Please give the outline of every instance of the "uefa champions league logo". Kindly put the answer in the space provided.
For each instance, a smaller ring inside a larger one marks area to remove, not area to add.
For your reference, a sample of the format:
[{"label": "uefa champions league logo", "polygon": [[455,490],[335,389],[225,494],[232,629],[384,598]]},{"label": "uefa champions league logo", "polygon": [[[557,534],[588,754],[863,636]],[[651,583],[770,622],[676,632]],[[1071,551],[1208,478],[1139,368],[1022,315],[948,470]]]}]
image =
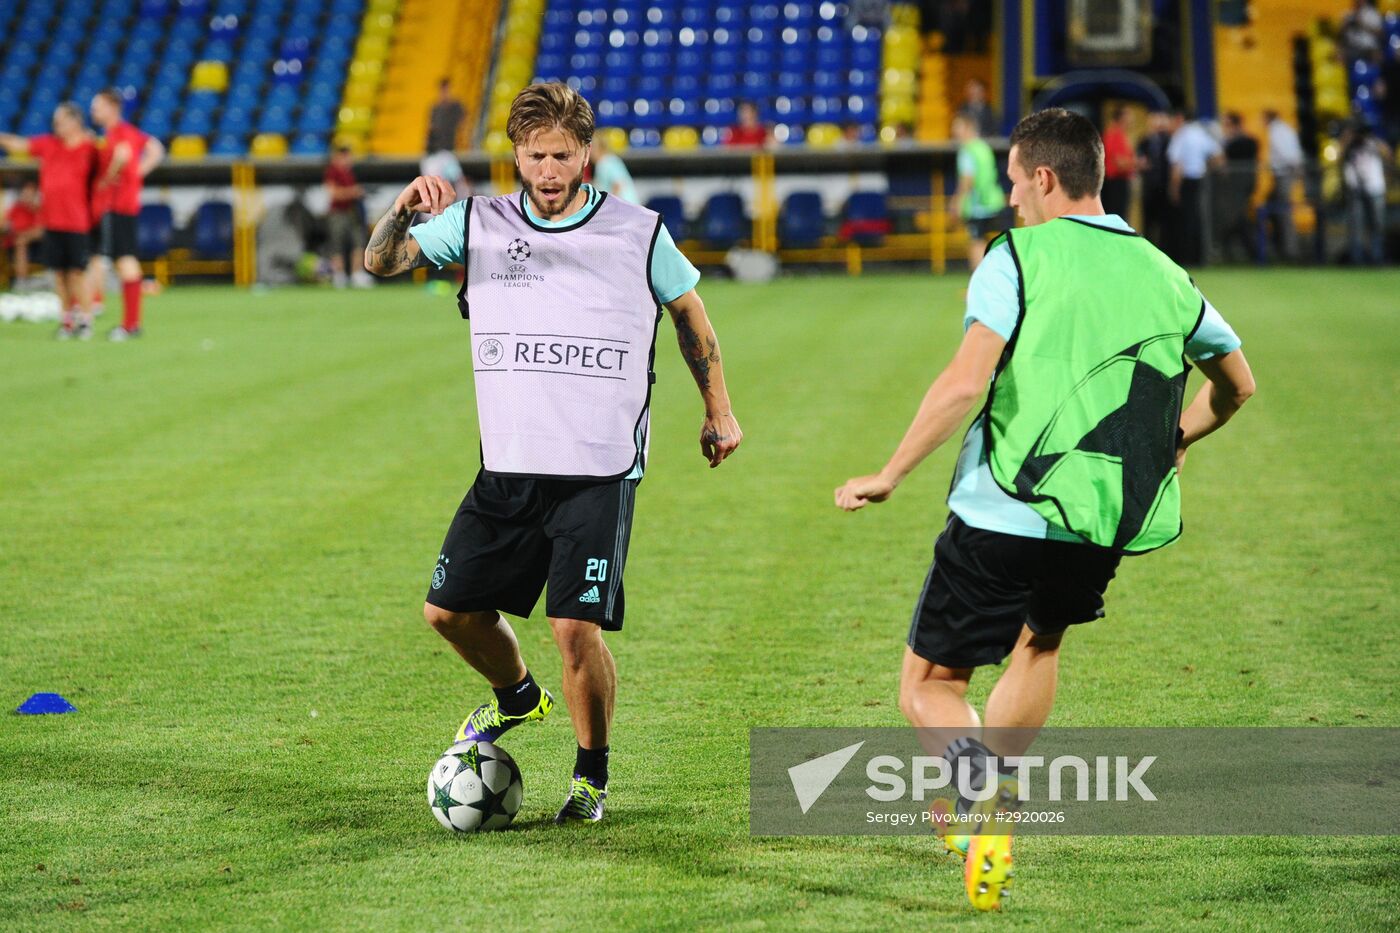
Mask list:
[{"label": "uefa champions league logo", "polygon": [[515,238],[508,246],[506,251],[509,257],[515,262],[522,262],[531,257],[531,250],[528,242],[519,238]]}]

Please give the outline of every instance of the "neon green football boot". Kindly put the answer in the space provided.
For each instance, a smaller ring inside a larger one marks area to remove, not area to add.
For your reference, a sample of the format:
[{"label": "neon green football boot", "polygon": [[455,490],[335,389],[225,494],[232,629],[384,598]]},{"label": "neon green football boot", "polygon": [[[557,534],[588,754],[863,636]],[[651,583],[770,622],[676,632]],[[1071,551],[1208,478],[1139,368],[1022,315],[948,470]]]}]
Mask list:
[{"label": "neon green football boot", "polygon": [[501,735],[512,728],[526,722],[543,720],[553,708],[554,700],[549,691],[541,687],[539,703],[533,709],[523,715],[513,716],[505,714],[501,711],[498,700],[493,697],[489,702],[480,706],[464,720],[456,735],[455,742],[470,741],[496,742]]}]

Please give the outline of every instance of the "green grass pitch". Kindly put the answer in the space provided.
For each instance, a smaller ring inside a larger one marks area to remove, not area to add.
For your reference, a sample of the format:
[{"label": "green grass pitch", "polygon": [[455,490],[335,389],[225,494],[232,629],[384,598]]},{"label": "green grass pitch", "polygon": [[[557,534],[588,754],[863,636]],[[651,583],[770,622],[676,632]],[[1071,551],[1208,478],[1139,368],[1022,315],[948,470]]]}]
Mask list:
[{"label": "green grass pitch", "polygon": [[[962,277],[793,278],[750,288],[708,279],[700,286],[720,335],[744,447],[713,472],[698,451],[699,402],[666,320],[659,335],[651,469],[639,492],[624,633],[611,639],[620,671],[609,816],[600,826],[561,831],[548,821],[561,801],[574,747],[565,711],[505,739],[525,773],[526,804],[510,832],[457,839],[435,824],[423,796],[427,770],[485,688],[424,624],[419,611],[445,527],[479,464],[467,332],[451,301],[404,285],[360,293],[178,287],[150,303],[147,338],[127,345],[58,343],[34,324],[0,327],[0,701],[11,709],[33,691],[62,691],[81,709],[75,716],[0,716],[0,929],[359,928],[841,929],[1016,926],[1037,929],[1378,929],[1400,917],[1400,840],[1389,838],[1023,838],[1013,902],[1001,916],[973,914],[956,871],[926,838],[752,839],[747,828],[747,729],[754,725],[896,725],[896,672],[907,624],[941,522],[954,449],[941,450],[887,504],[848,516],[831,506],[832,489],[848,476],[880,467],[960,335]],[[1242,336],[1261,389],[1234,425],[1192,451],[1184,478],[1186,536],[1169,550],[1126,562],[1110,593],[1108,618],[1068,636],[1054,725],[1397,726],[1397,357],[1394,272],[1205,271],[1198,281]],[[559,661],[540,616],[516,626],[531,670],[557,693]],[[993,680],[986,671],[972,682],[979,701]]]}]

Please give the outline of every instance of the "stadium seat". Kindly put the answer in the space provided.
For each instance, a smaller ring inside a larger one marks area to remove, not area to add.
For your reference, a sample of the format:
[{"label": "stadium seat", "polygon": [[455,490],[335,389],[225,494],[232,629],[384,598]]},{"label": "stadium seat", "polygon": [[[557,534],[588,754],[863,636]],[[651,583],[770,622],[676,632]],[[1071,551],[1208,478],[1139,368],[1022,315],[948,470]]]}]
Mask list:
[{"label": "stadium seat", "polygon": [[173,160],[194,160],[201,159],[206,156],[207,152],[206,142],[203,135],[179,135],[172,140],[168,151]]},{"label": "stadium seat", "polygon": [[149,261],[163,257],[170,252],[174,228],[172,208],[165,204],[146,204],[141,207],[138,217],[137,232],[137,242],[138,258]]},{"label": "stadium seat", "polygon": [[328,151],[324,133],[304,132],[297,136],[291,147],[291,154],[301,156],[316,156],[323,155]]},{"label": "stadium seat", "polygon": [[677,126],[669,128],[663,133],[662,140],[663,147],[670,150],[689,150],[698,147],[700,141],[698,131],[692,126]]},{"label": "stadium seat", "polygon": [[645,206],[649,209],[661,215],[664,225],[675,241],[679,242],[686,237],[686,223],[683,204],[678,196],[665,195],[655,197],[649,200]]},{"label": "stadium seat", "polygon": [[242,135],[229,132],[221,132],[216,138],[209,151],[211,156],[234,157],[242,156],[247,150]]},{"label": "stadium seat", "polygon": [[225,202],[215,202],[211,201],[200,205],[190,223],[195,254],[204,259],[222,259],[231,257],[233,238],[233,213],[231,205]]},{"label": "stadium seat", "polygon": [[780,244],[786,248],[810,248],[819,244],[825,232],[825,222],[820,194],[814,191],[795,191],[785,199],[778,218],[778,233]]},{"label": "stadium seat", "polygon": [[253,138],[250,150],[251,155],[258,158],[279,158],[287,154],[288,148],[286,137],[279,133],[260,132]]},{"label": "stadium seat", "polygon": [[883,192],[854,192],[846,203],[845,218],[841,232],[842,239],[849,240],[864,246],[876,246],[883,242],[884,236],[890,232],[887,199]]},{"label": "stadium seat", "polygon": [[722,192],[711,196],[707,202],[702,214],[700,228],[700,238],[708,248],[726,250],[736,245],[746,234],[746,224],[742,199],[736,192]]},{"label": "stadium seat", "polygon": [[228,68],[224,60],[203,60],[196,63],[192,69],[189,86],[191,90],[215,92],[221,93],[227,90],[229,82]]}]

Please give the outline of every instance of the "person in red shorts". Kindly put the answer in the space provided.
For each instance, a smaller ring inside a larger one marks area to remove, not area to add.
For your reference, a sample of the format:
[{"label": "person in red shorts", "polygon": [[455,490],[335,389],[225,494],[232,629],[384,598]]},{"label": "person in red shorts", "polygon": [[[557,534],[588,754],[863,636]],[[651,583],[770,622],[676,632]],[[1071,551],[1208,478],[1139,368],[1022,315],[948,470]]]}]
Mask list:
[{"label": "person in red shorts", "polygon": [[[53,116],[53,133],[28,138],[11,134],[0,134],[0,147],[14,154],[29,154],[39,159],[40,222],[44,228],[44,263],[55,272],[56,286],[63,309],[63,323],[57,335],[60,339],[76,336],[86,340],[92,335],[92,308],[86,273],[89,258],[90,206],[90,185],[96,166],[96,150],[84,126],[81,112],[76,104],[66,102],[58,105]],[[73,311],[79,312],[76,328]]]},{"label": "person in red shorts", "polygon": [[13,269],[16,285],[23,285],[29,276],[29,246],[43,238],[43,229],[39,220],[40,199],[37,182],[27,178],[22,184],[15,199],[6,212],[4,224],[4,248],[13,250]]},{"label": "person in red shorts", "polygon": [[142,270],[137,255],[137,237],[140,194],[144,178],[162,161],[165,151],[161,143],[123,119],[121,95],[110,89],[98,93],[92,100],[90,110],[93,123],[104,132],[104,144],[98,150],[98,167],[92,190],[92,213],[95,221],[93,254],[89,266],[90,287],[94,295],[100,294],[105,258],[113,262],[123,290],[123,322],[108,333],[109,340],[120,341],[141,335]]}]

